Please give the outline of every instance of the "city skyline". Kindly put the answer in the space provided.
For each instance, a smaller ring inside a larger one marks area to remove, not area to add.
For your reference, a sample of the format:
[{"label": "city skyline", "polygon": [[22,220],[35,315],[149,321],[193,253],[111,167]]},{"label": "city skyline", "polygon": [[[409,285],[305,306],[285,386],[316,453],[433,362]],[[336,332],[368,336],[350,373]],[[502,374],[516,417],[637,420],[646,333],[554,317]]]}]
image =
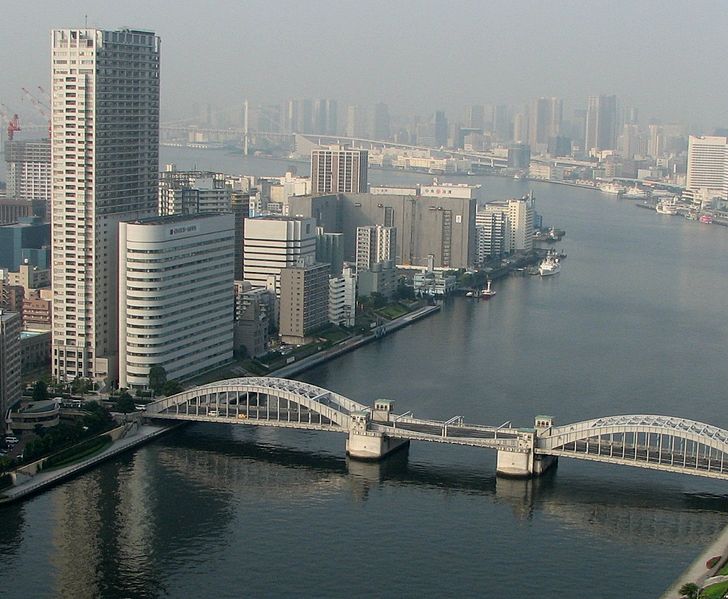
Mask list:
[{"label": "city skyline", "polygon": [[[721,102],[720,80],[713,75],[721,71],[719,40],[727,18],[718,2],[705,1],[685,7],[643,2],[636,6],[623,2],[602,6],[565,3],[544,5],[534,2],[506,5],[459,4],[457,9],[429,2],[391,6],[376,2],[360,6],[318,4],[316,12],[286,1],[267,5],[253,0],[240,7],[223,4],[146,4],[133,0],[120,6],[105,1],[89,6],[76,0],[57,6],[49,2],[34,20],[25,23],[21,6],[7,6],[0,46],[6,55],[22,55],[25,60],[7,63],[0,89],[0,99],[10,110],[36,116],[21,88],[48,87],[47,47],[37,43],[55,27],[98,27],[112,29],[124,26],[153,31],[164,39],[162,118],[171,119],[187,115],[192,103],[211,104],[221,110],[237,106],[247,97],[257,102],[277,102],[289,97],[336,98],[343,104],[388,102],[393,113],[412,112],[426,114],[441,108],[457,116],[467,104],[516,104],[544,96],[564,97],[568,110],[586,107],[588,95],[615,94],[625,106],[638,106],[644,118],[684,122],[697,133],[728,124],[728,110]],[[690,31],[701,31],[701,44],[679,43]],[[201,32],[215,32],[213,44],[201,43]],[[331,51],[334,47],[347,48],[347,52]],[[449,52],[441,51],[446,38]],[[376,29],[368,25],[376,17]]]}]

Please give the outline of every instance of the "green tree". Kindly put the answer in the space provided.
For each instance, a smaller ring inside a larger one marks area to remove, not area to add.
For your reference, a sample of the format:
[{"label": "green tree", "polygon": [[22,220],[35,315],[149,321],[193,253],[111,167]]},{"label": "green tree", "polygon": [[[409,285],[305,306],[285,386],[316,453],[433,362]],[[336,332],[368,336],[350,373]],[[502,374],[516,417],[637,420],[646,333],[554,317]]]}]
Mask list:
[{"label": "green tree", "polygon": [[32,396],[33,401],[44,401],[49,398],[48,391],[48,387],[45,381],[41,380],[37,380],[34,385]]},{"label": "green tree", "polygon": [[697,584],[693,583],[687,583],[680,586],[679,593],[687,599],[699,599],[701,594],[701,589]]},{"label": "green tree", "polygon": [[88,379],[80,377],[76,377],[73,381],[71,387],[72,392],[76,394],[84,394],[91,389],[93,385],[91,381]]},{"label": "green tree", "polygon": [[150,368],[149,373],[149,387],[154,391],[155,395],[161,394],[167,381],[167,376],[166,371],[162,365],[155,365]]},{"label": "green tree", "polygon": [[170,380],[165,383],[163,389],[163,395],[168,396],[180,393],[183,389],[180,383],[174,380]]},{"label": "green tree", "polygon": [[133,412],[135,409],[135,403],[131,395],[125,389],[120,395],[117,401],[116,407],[119,412],[126,413]]}]

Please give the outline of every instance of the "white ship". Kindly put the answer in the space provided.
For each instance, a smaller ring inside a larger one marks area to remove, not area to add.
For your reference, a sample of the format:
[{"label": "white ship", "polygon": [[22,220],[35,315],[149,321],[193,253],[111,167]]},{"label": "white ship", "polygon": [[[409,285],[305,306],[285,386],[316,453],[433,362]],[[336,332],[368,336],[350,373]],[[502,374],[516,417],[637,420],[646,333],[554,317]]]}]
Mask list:
[{"label": "white ship", "polygon": [[556,253],[549,252],[543,260],[539,263],[538,270],[539,275],[543,276],[547,276],[554,275],[560,272],[561,268],[559,258],[554,254]]},{"label": "white ship", "polygon": [[656,206],[656,211],[658,214],[669,215],[676,215],[678,212],[677,208],[672,201],[668,200],[664,200],[659,202]]},{"label": "white ship", "polygon": [[604,183],[599,185],[599,190],[606,194],[615,195],[621,195],[625,192],[625,188],[615,183]]}]

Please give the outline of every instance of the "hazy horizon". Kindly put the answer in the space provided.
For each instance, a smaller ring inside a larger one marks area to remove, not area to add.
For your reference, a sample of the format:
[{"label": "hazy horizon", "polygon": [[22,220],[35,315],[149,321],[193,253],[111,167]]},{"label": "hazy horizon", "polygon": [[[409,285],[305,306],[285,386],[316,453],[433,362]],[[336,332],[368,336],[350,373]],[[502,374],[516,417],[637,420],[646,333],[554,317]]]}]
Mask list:
[{"label": "hazy horizon", "polygon": [[384,100],[394,114],[426,114],[443,107],[451,118],[460,118],[464,104],[522,104],[539,95],[564,97],[570,118],[573,109],[585,106],[587,95],[616,94],[622,106],[637,106],[643,125],[651,116],[666,122],[683,122],[695,132],[728,125],[728,111],[722,41],[728,18],[722,2],[704,0],[686,5],[667,5],[652,0],[635,3],[622,0],[601,4],[568,1],[547,3],[525,0],[519,3],[365,2],[270,2],[251,0],[242,5],[217,0],[203,3],[128,1],[120,5],[104,0],[91,3],[69,0],[60,5],[47,1],[26,5],[15,3],[4,6],[0,50],[7,58],[0,84],[0,102],[31,120],[39,120],[20,88],[49,87],[49,30],[56,28],[87,26],[114,29],[126,26],[155,31],[162,39],[162,120],[190,114],[194,103],[212,105],[217,111],[241,105],[245,97],[256,103],[279,103],[290,97],[334,98],[343,103],[371,104]]}]

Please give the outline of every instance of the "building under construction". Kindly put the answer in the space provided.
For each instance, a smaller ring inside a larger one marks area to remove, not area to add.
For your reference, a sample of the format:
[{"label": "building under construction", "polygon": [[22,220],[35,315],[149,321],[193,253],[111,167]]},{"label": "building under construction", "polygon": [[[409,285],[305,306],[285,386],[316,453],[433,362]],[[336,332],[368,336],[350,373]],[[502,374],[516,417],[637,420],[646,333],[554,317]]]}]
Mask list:
[{"label": "building under construction", "polygon": [[22,140],[14,139],[5,141],[4,150],[7,172],[7,193],[9,197],[18,200],[24,200],[43,204],[45,209],[45,219],[50,221],[51,211],[51,186],[50,182],[51,146],[49,139],[31,140]]}]

